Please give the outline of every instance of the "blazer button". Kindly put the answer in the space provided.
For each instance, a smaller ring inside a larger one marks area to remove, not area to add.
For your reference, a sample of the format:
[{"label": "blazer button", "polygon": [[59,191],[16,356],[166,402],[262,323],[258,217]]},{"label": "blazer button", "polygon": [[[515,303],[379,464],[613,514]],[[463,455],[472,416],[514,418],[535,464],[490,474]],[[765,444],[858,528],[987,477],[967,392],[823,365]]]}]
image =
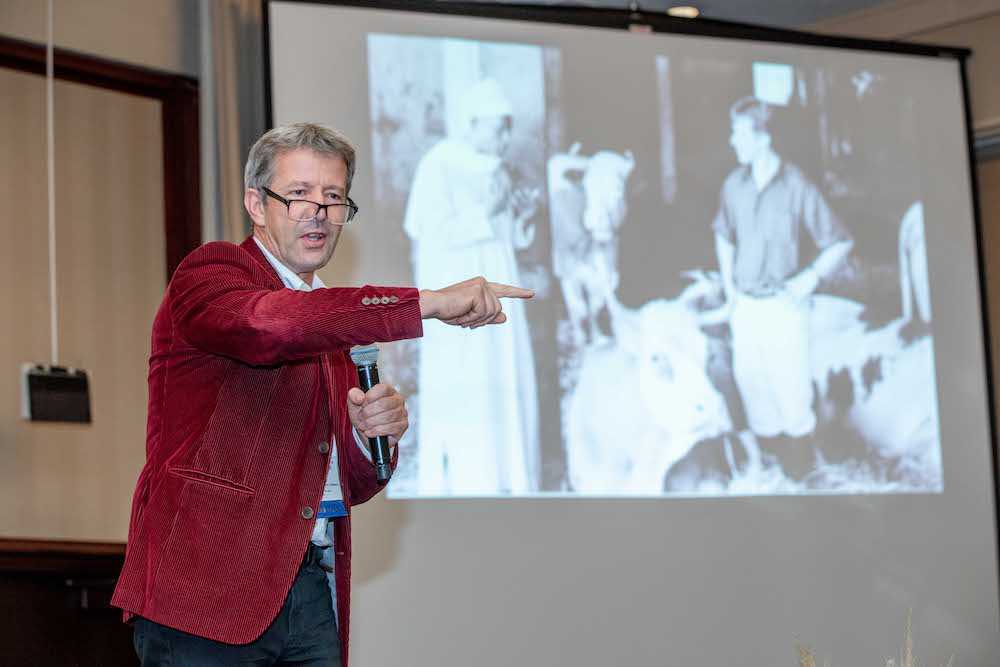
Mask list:
[{"label": "blazer button", "polygon": [[381,300],[381,304],[386,305],[390,303],[390,298],[387,296],[382,296],[380,302]]},{"label": "blazer button", "polygon": [[309,506],[304,506],[301,511],[302,518],[307,519],[311,519],[314,515],[314,510]]},{"label": "blazer button", "polygon": [[320,453],[325,454],[329,452],[330,450],[330,444],[326,442],[321,442],[318,447]]},{"label": "blazer button", "polygon": [[361,303],[364,305],[370,305],[371,303],[371,299],[367,296],[362,298]]},{"label": "blazer button", "polygon": [[398,296],[392,295],[394,296],[389,297],[389,302],[392,303],[397,303],[399,300]]}]

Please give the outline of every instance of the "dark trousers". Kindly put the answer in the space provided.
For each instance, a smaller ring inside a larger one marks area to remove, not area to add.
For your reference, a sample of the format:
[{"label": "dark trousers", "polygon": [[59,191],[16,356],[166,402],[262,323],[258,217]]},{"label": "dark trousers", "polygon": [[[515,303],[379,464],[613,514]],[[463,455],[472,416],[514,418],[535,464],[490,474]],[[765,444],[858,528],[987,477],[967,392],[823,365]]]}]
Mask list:
[{"label": "dark trousers", "polygon": [[249,644],[231,645],[200,637],[164,626],[141,617],[135,618],[133,643],[143,667],[188,666],[192,667],[211,666],[226,667],[238,665],[296,665],[314,667],[341,667],[341,655],[339,638],[325,571],[320,567],[321,549],[311,544],[281,610],[273,622],[257,640]]}]

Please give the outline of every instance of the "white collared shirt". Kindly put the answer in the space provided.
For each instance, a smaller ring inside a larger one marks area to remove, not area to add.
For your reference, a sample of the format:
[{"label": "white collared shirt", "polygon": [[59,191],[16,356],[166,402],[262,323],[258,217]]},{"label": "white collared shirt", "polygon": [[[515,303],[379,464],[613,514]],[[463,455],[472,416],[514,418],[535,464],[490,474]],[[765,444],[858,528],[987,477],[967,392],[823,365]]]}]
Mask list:
[{"label": "white collared shirt", "polygon": [[255,235],[253,239],[267,260],[276,271],[283,283],[287,288],[299,291],[309,291],[320,288],[327,287],[314,271],[311,287],[300,276],[282,263],[264,246]]}]

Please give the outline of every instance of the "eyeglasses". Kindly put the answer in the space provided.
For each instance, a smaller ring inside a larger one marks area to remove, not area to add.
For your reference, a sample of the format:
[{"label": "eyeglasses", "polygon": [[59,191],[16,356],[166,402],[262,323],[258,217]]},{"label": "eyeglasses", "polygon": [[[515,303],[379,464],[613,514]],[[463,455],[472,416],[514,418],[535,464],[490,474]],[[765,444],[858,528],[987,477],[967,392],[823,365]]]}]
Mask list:
[{"label": "eyeglasses", "polygon": [[325,210],[329,223],[337,225],[344,225],[351,222],[359,211],[359,207],[348,197],[344,197],[345,201],[326,204],[322,204],[307,200],[287,199],[277,194],[266,187],[261,187],[264,193],[285,205],[290,219],[296,221],[311,221],[318,217],[321,210]]}]

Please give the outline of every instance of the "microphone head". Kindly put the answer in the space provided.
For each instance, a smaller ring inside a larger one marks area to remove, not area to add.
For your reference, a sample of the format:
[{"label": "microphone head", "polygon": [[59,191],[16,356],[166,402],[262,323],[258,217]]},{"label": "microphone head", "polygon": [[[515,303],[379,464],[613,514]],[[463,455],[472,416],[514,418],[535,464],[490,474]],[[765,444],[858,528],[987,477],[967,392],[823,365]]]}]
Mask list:
[{"label": "microphone head", "polygon": [[375,344],[371,344],[366,346],[356,346],[350,349],[350,355],[353,362],[358,367],[375,365],[377,363],[379,351]]}]

